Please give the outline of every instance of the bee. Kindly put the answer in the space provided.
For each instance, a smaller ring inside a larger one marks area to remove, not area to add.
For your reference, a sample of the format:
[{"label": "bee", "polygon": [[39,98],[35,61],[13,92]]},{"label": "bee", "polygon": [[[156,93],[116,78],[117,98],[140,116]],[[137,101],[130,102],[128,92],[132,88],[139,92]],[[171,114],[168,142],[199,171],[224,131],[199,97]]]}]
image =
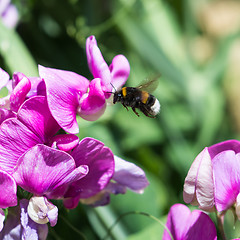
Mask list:
[{"label": "bee", "polygon": [[154,79],[147,82],[137,87],[124,87],[121,89],[113,93],[113,104],[120,102],[128,111],[128,107],[131,107],[134,113],[139,117],[139,113],[135,109],[139,109],[142,113],[148,117],[153,118],[159,113],[160,109],[160,104],[157,98],[150,94],[149,92],[153,90],[157,87],[157,79],[159,78],[154,78]]}]

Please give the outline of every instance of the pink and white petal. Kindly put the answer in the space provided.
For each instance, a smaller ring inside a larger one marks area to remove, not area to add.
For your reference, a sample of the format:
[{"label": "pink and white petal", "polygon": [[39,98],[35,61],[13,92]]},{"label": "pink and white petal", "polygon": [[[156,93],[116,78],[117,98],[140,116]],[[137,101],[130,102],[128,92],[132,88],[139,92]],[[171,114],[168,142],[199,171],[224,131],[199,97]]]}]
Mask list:
[{"label": "pink and white petal", "polygon": [[79,116],[87,120],[92,120],[91,114],[92,115],[94,115],[94,119],[95,121],[97,116],[99,118],[101,115],[98,113],[100,112],[102,114],[104,112],[106,105],[105,96],[103,90],[102,92],[101,84],[101,80],[98,78],[96,78],[92,80],[89,86],[89,92],[86,94],[81,98],[79,106],[78,111]]},{"label": "pink and white petal", "polygon": [[107,64],[104,59],[102,55],[100,50],[97,45],[97,42],[94,36],[91,36],[87,38],[86,43],[86,51],[88,63],[88,65],[92,74],[94,78],[100,78],[101,80],[101,87],[102,85],[104,91],[111,91],[111,87],[112,88],[110,84],[111,82],[111,76],[110,71]]},{"label": "pink and white petal", "polygon": [[210,156],[208,150],[208,148],[205,148],[196,158],[193,163],[190,169],[189,170],[187,177],[185,179],[183,195],[184,201],[187,203],[193,203],[196,199],[201,209],[210,210],[214,205],[214,188],[213,181],[212,164]]},{"label": "pink and white petal", "polygon": [[55,120],[52,116],[50,110],[49,112],[48,104],[45,96],[36,96],[27,100],[21,107],[17,115],[18,119],[25,125],[37,136],[41,139],[41,143],[47,143],[49,139],[50,138],[54,136],[60,128],[56,121]]},{"label": "pink and white petal", "polygon": [[41,224],[45,224],[49,222],[52,227],[56,225],[58,217],[58,208],[50,202],[49,202],[47,198],[42,196],[33,196],[29,201],[28,207],[27,210],[29,217],[35,222]]},{"label": "pink and white petal", "polygon": [[143,193],[144,189],[149,185],[149,183],[143,170],[134,164],[130,162],[128,162],[116,156],[114,156],[115,164],[115,168],[113,176],[113,180],[122,185],[127,187],[133,191],[137,192],[138,193]]},{"label": "pink and white petal", "polygon": [[3,171],[0,171],[0,188],[1,192],[0,197],[0,208],[5,208],[12,207],[17,205],[17,194],[16,196],[17,190],[17,185],[13,177],[7,173]]},{"label": "pink and white petal", "polygon": [[4,225],[5,215],[4,211],[1,209],[0,210],[0,233],[2,230]]},{"label": "pink and white petal", "polygon": [[73,151],[71,154],[75,161],[77,166],[82,165],[87,165],[89,168],[89,172],[86,177],[83,178],[78,181],[73,183],[64,197],[76,197],[79,193],[81,198],[87,198],[92,196],[96,194],[106,187],[112,177],[114,170],[114,158],[112,153],[110,149],[106,147],[101,142],[91,138],[84,138],[79,144]]},{"label": "pink and white petal", "polygon": [[0,133],[0,169],[4,170],[7,172],[11,173],[16,165],[17,162],[20,156],[26,151],[30,148],[37,144],[42,142],[42,140],[40,139],[31,131],[25,125],[15,118],[10,118],[6,120],[1,124]]},{"label": "pink and white petal", "polygon": [[67,189],[69,184],[73,181],[77,181],[86,175],[88,171],[87,167],[85,168],[81,166],[76,169],[75,162],[73,158],[68,154],[62,151],[50,148],[50,147],[40,144],[33,147],[20,157],[17,165],[13,174],[14,177],[19,186],[28,191],[36,195],[51,194],[55,194],[55,197],[60,197],[64,194]]},{"label": "pink and white petal", "polygon": [[5,120],[9,118],[16,118],[17,114],[16,116],[16,113],[10,110],[6,109],[0,109],[0,124]]},{"label": "pink and white petal", "polygon": [[61,70],[39,66],[39,71],[40,77],[44,79],[46,85],[47,95],[47,99],[50,110],[53,116],[61,127],[66,131],[73,134],[77,134],[79,130],[76,118],[77,109],[79,104],[79,100],[85,92],[86,93],[89,85],[89,81],[84,77],[73,72]]},{"label": "pink and white petal", "polygon": [[222,152],[215,156],[213,160],[214,184],[215,182],[215,199],[216,209],[220,212],[227,209],[233,204],[235,203],[238,193],[239,195],[240,181],[240,156],[238,155],[236,156],[235,152],[231,150],[227,150],[227,151]]},{"label": "pink and white petal", "polygon": [[128,61],[126,57],[122,55],[118,55],[114,57],[110,66],[109,67],[111,73],[112,79],[111,83],[115,88],[115,89],[119,90],[126,82],[129,76],[130,70],[130,66]]},{"label": "pink and white petal", "polygon": [[3,16],[2,15],[2,20],[5,26],[9,28],[13,28],[17,25],[19,18],[18,12],[16,7],[14,5],[10,4],[5,10],[5,12]]},{"label": "pink and white petal", "polygon": [[15,87],[12,92],[10,96],[10,107],[13,111],[17,112],[19,108],[25,100],[27,95],[31,88],[31,83],[29,79],[25,76],[21,79],[21,80]]},{"label": "pink and white petal", "polygon": [[1,89],[6,86],[9,80],[9,74],[1,68],[0,69],[0,89]]},{"label": "pink and white petal", "polygon": [[57,135],[52,138],[52,140],[51,147],[56,148],[63,151],[67,152],[71,150],[76,147],[79,142],[79,138],[76,135],[72,134],[60,134],[62,135]]}]

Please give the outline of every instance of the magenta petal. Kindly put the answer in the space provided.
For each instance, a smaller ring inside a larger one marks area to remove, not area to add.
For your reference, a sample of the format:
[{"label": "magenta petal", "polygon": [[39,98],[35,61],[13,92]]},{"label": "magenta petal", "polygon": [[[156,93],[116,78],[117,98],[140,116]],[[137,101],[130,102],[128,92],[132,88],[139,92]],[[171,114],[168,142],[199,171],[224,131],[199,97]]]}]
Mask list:
[{"label": "magenta petal", "polygon": [[11,176],[7,173],[3,171],[0,171],[0,187],[1,191],[0,198],[0,208],[5,208],[15,206],[17,205],[17,194],[16,196],[17,190],[17,186],[15,181],[12,176]]},{"label": "magenta petal", "polygon": [[22,123],[15,118],[10,118],[6,120],[1,124],[0,133],[0,169],[4,170],[11,173],[17,162],[19,157],[27,150],[33,146],[37,144],[42,142],[42,140],[40,139]]},{"label": "magenta petal", "polygon": [[14,177],[19,186],[28,191],[37,195],[41,195],[46,194],[50,196],[54,195],[54,197],[62,196],[65,192],[68,186],[71,182],[79,180],[87,174],[88,169],[81,166],[78,168],[76,168],[74,159],[68,154],[62,151],[51,148],[41,144],[39,144],[32,148],[19,158],[18,165],[17,165],[13,174]]},{"label": "magenta petal", "polygon": [[76,182],[74,182],[65,197],[74,197],[80,195],[81,198],[87,198],[92,196],[104,189],[109,182],[113,174],[114,170],[114,158],[112,153],[110,149],[104,146],[105,145],[101,142],[91,138],[84,138],[79,144],[72,152],[72,156],[76,162],[76,165],[87,165],[89,168],[89,172],[87,176],[80,180]]},{"label": "magenta petal", "polygon": [[29,79],[31,83],[31,89],[28,94],[27,97],[30,97],[28,98],[39,95],[46,96],[46,87],[45,83],[42,78],[38,77],[30,77]]},{"label": "magenta petal", "polygon": [[205,148],[196,158],[193,163],[190,169],[185,180],[184,187],[183,197],[185,202],[187,203],[191,203],[195,204],[196,199],[198,203],[200,207],[201,208],[207,210],[211,209],[214,205],[214,186],[213,182],[212,163],[208,150],[208,148]]},{"label": "magenta petal", "polygon": [[130,66],[128,61],[126,57],[122,55],[118,55],[114,57],[110,66],[109,67],[111,73],[112,79],[112,84],[117,90],[121,88],[124,85],[128,78],[130,71]]},{"label": "magenta petal", "polygon": [[1,89],[5,86],[6,86],[9,80],[9,74],[6,72],[1,68],[0,69],[0,89]]},{"label": "magenta petal", "polygon": [[239,153],[240,151],[240,141],[236,140],[227,140],[229,141],[224,141],[217,144],[213,145],[208,148],[209,153],[211,157],[212,160],[217,154],[219,154],[221,152],[228,150],[232,150],[236,153]]},{"label": "magenta petal", "polygon": [[17,112],[19,108],[25,100],[27,95],[31,88],[31,83],[29,79],[25,76],[24,76],[21,80],[15,87],[12,92],[10,96],[10,104],[11,110],[15,111]]},{"label": "magenta petal", "polygon": [[19,120],[25,125],[37,136],[38,136],[42,143],[47,143],[49,139],[50,138],[55,135],[60,128],[59,126],[55,120],[52,116],[49,110],[47,102],[46,97],[42,96],[36,96],[29,99],[23,104],[19,110],[18,115],[17,115]]},{"label": "magenta petal", "polygon": [[76,147],[79,142],[79,138],[76,135],[72,134],[60,134],[62,135],[57,135],[52,138],[52,147],[64,151],[68,152],[69,151]]},{"label": "magenta petal", "polygon": [[[209,240],[216,240],[217,238],[216,229],[213,222],[208,215],[198,210],[194,210],[192,213],[185,205],[181,204],[176,204],[171,207],[168,215],[167,222],[166,226],[172,235],[174,240],[204,240],[208,239]],[[165,229],[162,240],[168,240],[172,239],[169,234]]]},{"label": "magenta petal", "polygon": [[229,150],[220,153],[214,157],[213,162],[213,166],[215,186],[215,195],[216,207],[219,212],[225,210],[231,206],[236,200],[238,193],[239,195],[240,189],[240,155],[235,155],[234,151]]},{"label": "magenta petal", "polygon": [[122,185],[127,187],[133,191],[140,193],[142,193],[145,188],[149,185],[149,183],[143,170],[134,164],[130,162],[128,162],[116,156],[114,156],[115,162],[115,172],[114,170],[113,180]]},{"label": "magenta petal", "polygon": [[9,118],[13,118],[16,117],[16,113],[10,110],[4,109],[0,109],[0,124],[5,120]]},{"label": "magenta petal", "polygon": [[61,127],[66,131],[73,134],[77,134],[79,130],[76,118],[77,109],[79,104],[79,100],[83,94],[87,92],[88,84],[89,86],[89,81],[84,77],[73,72],[48,68],[39,65],[39,71],[40,77],[44,79],[46,86],[47,93],[47,97],[49,108],[53,116]]},{"label": "magenta petal", "polygon": [[101,80],[101,84],[103,88],[104,91],[111,91],[111,87],[112,88],[110,84],[111,82],[111,76],[110,71],[107,64],[104,59],[97,45],[97,42],[94,36],[91,36],[87,38],[86,45],[86,51],[88,63],[88,65],[92,74],[94,77],[95,78],[100,78]]},{"label": "magenta petal", "polygon": [[89,92],[83,96],[81,100],[80,101],[80,106],[78,110],[78,115],[87,120],[92,121],[96,120],[104,113],[106,105],[105,97],[101,87],[101,82],[99,78],[97,78],[92,80],[89,86]]}]

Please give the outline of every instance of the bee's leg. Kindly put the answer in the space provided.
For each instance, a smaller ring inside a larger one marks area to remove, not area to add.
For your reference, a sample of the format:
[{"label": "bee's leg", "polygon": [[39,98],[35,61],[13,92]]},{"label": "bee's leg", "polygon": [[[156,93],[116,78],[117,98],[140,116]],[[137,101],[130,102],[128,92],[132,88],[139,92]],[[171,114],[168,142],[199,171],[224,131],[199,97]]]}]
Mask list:
[{"label": "bee's leg", "polygon": [[143,113],[144,115],[151,118],[155,118],[156,117],[152,116],[144,105],[142,105],[141,104],[140,109]]},{"label": "bee's leg", "polygon": [[137,112],[135,108],[136,107],[132,107],[133,112],[139,117],[140,116]]},{"label": "bee's leg", "polygon": [[122,104],[127,110],[128,112],[128,110],[127,106],[123,103]]}]

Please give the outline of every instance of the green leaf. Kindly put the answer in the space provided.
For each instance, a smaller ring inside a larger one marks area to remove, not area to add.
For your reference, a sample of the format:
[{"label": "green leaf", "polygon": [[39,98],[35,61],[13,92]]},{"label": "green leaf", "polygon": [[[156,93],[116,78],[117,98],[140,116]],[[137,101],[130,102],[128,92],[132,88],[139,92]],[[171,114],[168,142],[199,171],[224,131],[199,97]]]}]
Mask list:
[{"label": "green leaf", "polygon": [[28,76],[38,76],[37,64],[35,62],[31,55],[26,46],[17,33],[12,29],[10,29],[6,28],[0,21],[0,53],[4,60],[11,74],[16,71],[22,72],[23,73]]}]

